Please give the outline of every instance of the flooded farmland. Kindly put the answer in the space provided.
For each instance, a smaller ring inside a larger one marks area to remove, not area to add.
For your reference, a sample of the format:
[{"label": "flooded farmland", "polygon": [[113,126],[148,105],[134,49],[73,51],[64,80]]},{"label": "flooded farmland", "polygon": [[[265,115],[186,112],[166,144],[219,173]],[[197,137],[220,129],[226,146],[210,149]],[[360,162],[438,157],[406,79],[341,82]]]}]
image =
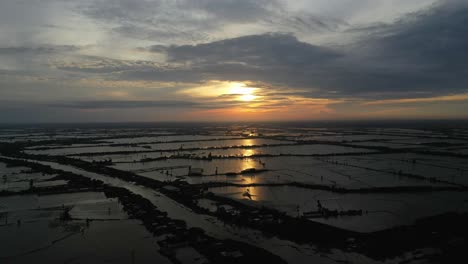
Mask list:
[{"label": "flooded farmland", "polygon": [[205,124],[125,125],[72,127],[48,126],[0,128],[0,263],[30,263],[39,258],[52,263],[254,263],[267,260],[272,263],[439,263],[441,258],[454,258],[467,246],[468,195],[468,129],[431,126],[426,127],[362,126],[327,127],[308,124]]}]

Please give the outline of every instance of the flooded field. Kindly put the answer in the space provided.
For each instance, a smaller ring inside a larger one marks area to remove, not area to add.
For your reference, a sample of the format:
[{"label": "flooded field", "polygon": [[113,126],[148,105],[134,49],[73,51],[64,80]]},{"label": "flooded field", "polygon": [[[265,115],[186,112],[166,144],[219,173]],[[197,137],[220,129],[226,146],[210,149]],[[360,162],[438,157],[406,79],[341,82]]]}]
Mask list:
[{"label": "flooded field", "polygon": [[[398,233],[403,226],[412,232],[424,232],[420,223],[436,217],[466,217],[468,213],[468,129],[456,128],[345,127],[341,128],[275,124],[251,125],[206,124],[174,126],[117,127],[42,128],[38,127],[0,129],[0,263],[31,263],[34,259],[47,257],[50,263],[188,263],[253,263],[259,258],[270,258],[275,263],[337,263],[345,261],[349,263],[419,263],[416,259],[430,261],[436,254],[446,254],[438,245],[454,235],[448,231],[433,246],[419,240],[399,249],[371,250],[370,241],[386,241],[388,232]],[[457,241],[465,244],[466,236]]]},{"label": "flooded field", "polygon": [[[49,263],[130,263],[137,260],[141,263],[147,263],[155,261],[159,263],[171,263],[168,259],[158,253],[156,241],[137,221],[129,219],[127,214],[123,211],[120,204],[114,199],[107,199],[103,193],[80,193],[43,196],[30,195],[26,196],[13,196],[0,198],[0,214],[3,213],[3,217],[0,221],[0,240],[2,247],[0,251],[0,259],[2,263],[32,263],[39,259],[47,259]],[[71,222],[61,219],[64,211],[70,207]]]},{"label": "flooded field", "polygon": [[[260,187],[219,187],[209,189],[215,194],[238,200],[244,203],[258,207],[264,206],[278,209],[292,216],[302,215],[306,212],[319,210],[317,200],[325,208],[332,210],[362,210],[364,214],[356,216],[318,216],[309,220],[316,221],[354,231],[363,232],[372,232],[387,229],[395,226],[412,224],[417,219],[433,215],[449,212],[466,212],[468,208],[466,193],[458,192],[414,193],[382,194],[337,194],[332,192],[317,190],[311,190],[294,187],[274,187],[264,186]],[[244,195],[247,189],[250,195],[248,197]]]}]

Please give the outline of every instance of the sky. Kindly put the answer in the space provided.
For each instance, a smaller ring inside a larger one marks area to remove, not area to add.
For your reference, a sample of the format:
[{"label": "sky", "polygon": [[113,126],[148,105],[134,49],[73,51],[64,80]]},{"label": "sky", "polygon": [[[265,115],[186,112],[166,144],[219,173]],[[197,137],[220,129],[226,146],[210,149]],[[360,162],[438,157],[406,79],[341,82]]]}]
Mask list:
[{"label": "sky", "polygon": [[0,123],[40,122],[247,121],[405,119],[468,119],[468,1],[463,0],[167,0],[0,0]]}]

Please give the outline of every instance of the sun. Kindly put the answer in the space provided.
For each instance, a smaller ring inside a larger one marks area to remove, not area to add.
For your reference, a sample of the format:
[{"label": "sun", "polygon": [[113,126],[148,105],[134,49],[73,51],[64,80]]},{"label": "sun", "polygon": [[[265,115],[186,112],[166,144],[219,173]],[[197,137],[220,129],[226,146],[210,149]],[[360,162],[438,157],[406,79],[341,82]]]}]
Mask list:
[{"label": "sun", "polygon": [[245,95],[241,95],[239,98],[240,100],[245,101],[252,101],[256,99],[258,97],[252,94],[243,94]]},{"label": "sun", "polygon": [[242,101],[252,101],[256,99],[257,97],[255,93],[257,89],[258,88],[248,87],[243,83],[239,83],[235,82],[236,83],[230,83],[229,94],[234,95],[238,95],[238,99]]},{"label": "sun", "polygon": [[214,98],[220,98],[220,100],[233,100],[243,102],[253,102],[258,100],[259,98],[263,98],[261,94],[262,89],[260,88],[249,86],[248,83],[241,82],[237,82],[219,81],[213,80],[214,81],[209,81],[204,85],[195,87],[180,91],[180,93],[195,97]]}]

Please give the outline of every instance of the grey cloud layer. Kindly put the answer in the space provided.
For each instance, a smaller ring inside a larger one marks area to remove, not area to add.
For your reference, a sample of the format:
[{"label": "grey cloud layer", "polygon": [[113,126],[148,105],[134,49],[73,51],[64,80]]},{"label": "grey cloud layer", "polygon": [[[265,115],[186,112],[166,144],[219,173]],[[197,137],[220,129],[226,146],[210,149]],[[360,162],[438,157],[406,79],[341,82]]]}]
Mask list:
[{"label": "grey cloud layer", "polygon": [[49,104],[50,107],[68,108],[83,109],[105,109],[128,108],[178,108],[193,107],[199,105],[195,102],[183,101],[167,101],[169,100],[161,101],[135,101],[127,100],[123,101],[115,100],[96,100],[94,101],[82,101],[68,102]]},{"label": "grey cloud layer", "polygon": [[[95,76],[106,80],[179,82],[184,83],[201,83],[208,80],[249,81],[264,84],[264,91],[274,94],[281,92],[305,97],[379,99],[434,96],[468,92],[468,54],[465,50],[468,45],[468,2],[461,0],[442,0],[430,8],[413,13],[395,22],[358,28],[360,39],[355,39],[352,43],[314,44],[301,36],[301,32],[333,32],[349,24],[336,17],[318,16],[309,10],[295,11],[284,9],[285,1],[225,0],[170,1],[152,0],[139,1],[127,0],[85,0],[74,6],[81,15],[92,20],[106,30],[123,35],[136,51],[148,55],[148,59],[121,60],[117,51],[109,50],[109,57],[84,55],[80,45],[45,44],[28,37],[28,21],[54,22],[44,14],[25,13],[30,16],[21,21],[6,11],[0,11],[3,16],[0,21],[9,20],[8,26],[0,26],[0,30],[8,30],[17,24],[22,42],[13,39],[0,47],[0,77],[23,72],[42,72],[51,64],[55,75],[65,78],[70,74],[77,78]],[[149,101],[109,102],[100,100],[88,103],[80,101],[58,104],[54,107],[83,109],[88,108],[113,108],[178,107],[201,107],[199,102],[181,101]],[[7,0],[7,7],[17,11],[28,6],[26,1]],[[168,60],[155,62],[150,55],[160,55]],[[65,3],[67,1],[47,0],[47,7],[56,2]],[[169,98],[169,94],[159,97],[156,90],[153,98]],[[225,30],[228,37],[212,33]],[[366,6],[376,1],[363,1],[360,6]],[[42,1],[33,1],[33,6],[41,6]],[[172,98],[186,100],[174,93]],[[121,39],[116,37],[116,47]],[[42,35],[35,31],[34,37]],[[100,43],[96,40],[97,49]]]},{"label": "grey cloud layer", "polygon": [[273,0],[189,0],[173,1],[151,0],[140,1],[126,0],[99,0],[88,2],[79,6],[78,10],[87,16],[99,21],[113,24],[113,31],[121,34],[126,37],[131,37],[139,39],[148,39],[162,43],[174,43],[174,41],[181,41],[187,43],[196,43],[219,39],[218,33],[228,26],[232,27],[237,31],[244,31],[251,27],[262,28],[263,31],[312,32],[334,30],[347,23],[336,18],[303,12],[290,11],[286,10],[284,1]]},{"label": "grey cloud layer", "polygon": [[[172,74],[180,79],[180,72],[187,72],[186,77],[192,81],[197,76],[202,79],[207,78],[230,80],[253,80],[269,82],[298,87],[318,88],[322,91],[314,96],[395,97],[430,96],[466,92],[468,84],[468,54],[465,50],[468,45],[468,28],[465,23],[468,19],[468,3],[461,1],[443,1],[434,8],[416,13],[405,19],[390,25],[384,25],[372,30],[372,34],[349,46],[330,49],[301,42],[290,35],[272,34],[249,36],[203,44],[164,47],[156,46],[148,48],[156,52],[164,52],[171,62],[190,63],[190,71],[185,68],[181,71],[165,72],[168,76]],[[147,78],[159,78],[160,71],[141,73],[127,73],[124,77]]]},{"label": "grey cloud layer", "polygon": [[250,65],[256,67],[262,67],[272,65],[276,65],[290,67],[295,67],[313,64],[319,64],[334,58],[339,54],[328,49],[300,42],[294,37],[290,35],[278,34],[266,34],[260,35],[249,36],[192,46],[190,45],[168,47],[166,50],[170,62],[183,62],[187,61],[200,64],[236,63]]},{"label": "grey cloud layer", "polygon": [[63,52],[72,52],[77,51],[81,48],[71,45],[40,45],[38,46],[16,46],[4,47],[0,47],[0,55],[24,55],[53,54]]}]

